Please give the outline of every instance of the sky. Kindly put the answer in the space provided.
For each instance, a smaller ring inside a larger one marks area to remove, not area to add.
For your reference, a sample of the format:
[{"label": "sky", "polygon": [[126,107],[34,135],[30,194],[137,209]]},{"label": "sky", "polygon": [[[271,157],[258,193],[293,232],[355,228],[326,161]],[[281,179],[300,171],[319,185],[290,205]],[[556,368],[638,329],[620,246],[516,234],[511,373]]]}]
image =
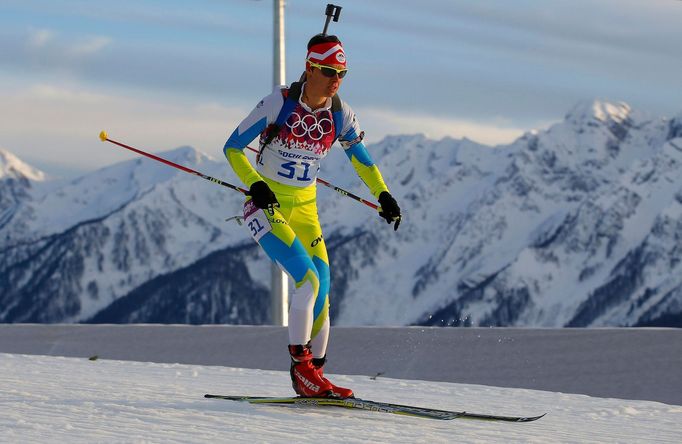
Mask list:
[{"label": "sky", "polygon": [[[329,28],[343,40],[350,69],[339,94],[355,111],[370,143],[389,135],[422,133],[432,138],[467,138],[489,145],[510,143],[526,131],[545,128],[561,119],[578,102],[597,100],[626,103],[657,118],[682,113],[681,0],[419,0],[336,0],[343,8],[340,21]],[[188,145],[219,158],[224,142],[242,118],[272,89],[272,0],[119,0],[115,2],[91,0],[0,0],[0,146],[53,176],[71,177],[134,156],[96,138],[105,129],[111,138],[154,152]],[[307,40],[323,28],[326,1],[288,0],[286,8],[286,82],[296,81],[303,69]]]}]

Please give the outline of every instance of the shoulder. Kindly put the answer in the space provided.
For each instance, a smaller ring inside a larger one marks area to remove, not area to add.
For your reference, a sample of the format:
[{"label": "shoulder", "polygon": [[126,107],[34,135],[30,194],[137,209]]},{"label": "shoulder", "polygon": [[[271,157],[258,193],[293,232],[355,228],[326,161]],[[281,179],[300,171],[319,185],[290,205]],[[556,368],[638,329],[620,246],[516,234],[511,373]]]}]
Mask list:
[{"label": "shoulder", "polygon": [[238,128],[239,133],[244,133],[250,129],[255,128],[257,129],[263,127],[263,128],[274,121],[282,106],[283,100],[281,91],[277,88],[268,95],[262,98],[255,106],[252,110],[242,121],[239,125]]},{"label": "shoulder", "polygon": [[343,111],[344,115],[344,117],[349,116],[354,116],[355,114],[351,106],[344,100],[339,98],[341,106],[341,110]]},{"label": "shoulder", "polygon": [[260,116],[266,116],[268,124],[274,122],[284,102],[282,90],[286,86],[276,86],[271,93],[261,99],[256,105],[253,112]]},{"label": "shoulder", "polygon": [[342,99],[341,101],[341,109],[343,117],[343,124],[342,129],[339,134],[341,139],[352,139],[356,137],[360,132],[360,128],[358,120],[356,115],[354,111],[350,105]]},{"label": "shoulder", "polygon": [[273,88],[272,92],[263,98],[261,100],[256,106],[256,108],[263,107],[267,109],[274,107],[280,108],[284,100],[283,94],[283,90],[287,90],[287,86],[277,86]]}]

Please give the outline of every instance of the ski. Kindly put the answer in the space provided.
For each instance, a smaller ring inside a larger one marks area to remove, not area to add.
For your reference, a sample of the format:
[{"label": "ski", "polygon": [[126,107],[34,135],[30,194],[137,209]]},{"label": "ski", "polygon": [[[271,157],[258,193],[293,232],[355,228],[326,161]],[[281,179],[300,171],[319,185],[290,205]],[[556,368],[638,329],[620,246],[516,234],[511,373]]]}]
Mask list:
[{"label": "ski", "polygon": [[298,397],[264,397],[220,395],[206,394],[205,398],[229,400],[254,404],[318,406],[328,406],[352,409],[357,409],[417,417],[442,420],[463,419],[472,419],[494,421],[519,422],[530,422],[542,418],[545,414],[537,416],[526,417],[520,416],[508,416],[481,414],[462,411],[451,411],[374,401],[355,398],[340,399],[336,398]]}]

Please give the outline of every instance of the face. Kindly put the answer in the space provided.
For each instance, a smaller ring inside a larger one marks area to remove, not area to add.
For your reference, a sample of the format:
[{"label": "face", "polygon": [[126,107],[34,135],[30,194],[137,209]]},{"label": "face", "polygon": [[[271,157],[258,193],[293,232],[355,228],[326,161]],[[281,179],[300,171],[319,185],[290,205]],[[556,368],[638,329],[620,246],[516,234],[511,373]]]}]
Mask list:
[{"label": "face", "polygon": [[[339,78],[338,74],[330,78],[323,75],[320,69],[311,67],[306,70],[307,88],[310,88],[310,92],[316,95],[327,97],[333,97],[338,91],[343,79]],[[344,65],[326,65],[340,69],[344,69]]]}]

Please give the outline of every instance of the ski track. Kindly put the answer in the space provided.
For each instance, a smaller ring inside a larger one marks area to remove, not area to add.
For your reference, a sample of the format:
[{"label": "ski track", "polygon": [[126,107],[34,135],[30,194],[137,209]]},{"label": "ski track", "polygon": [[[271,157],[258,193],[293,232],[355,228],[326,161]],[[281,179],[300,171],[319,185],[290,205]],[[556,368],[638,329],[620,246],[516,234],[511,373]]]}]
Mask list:
[{"label": "ski track", "polygon": [[331,408],[258,406],[230,401],[203,399],[205,393],[281,396],[292,396],[288,372],[187,365],[4,354],[0,354],[0,442],[152,442],[175,443],[200,442],[338,442],[355,443],[378,442],[521,442],[539,443],[562,442],[678,442],[682,433],[682,407],[654,402],[596,398],[587,396],[530,390],[380,378],[372,380],[365,376],[334,376],[335,382],[353,387],[360,398],[445,409],[508,415],[535,415],[548,412],[546,417],[532,423],[521,424],[463,420],[442,421],[405,417],[382,413]]}]

